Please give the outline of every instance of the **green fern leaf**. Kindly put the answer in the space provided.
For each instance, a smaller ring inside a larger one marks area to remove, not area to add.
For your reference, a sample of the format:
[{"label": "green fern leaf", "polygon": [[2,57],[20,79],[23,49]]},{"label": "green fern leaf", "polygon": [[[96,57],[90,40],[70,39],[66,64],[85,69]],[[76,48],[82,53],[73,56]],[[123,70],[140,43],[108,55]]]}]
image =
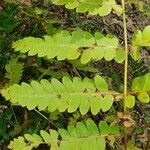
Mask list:
[{"label": "green fern leaf", "polygon": [[132,83],[132,91],[136,91],[138,95],[138,99],[142,102],[146,103],[150,102],[150,98],[148,94],[150,90],[150,73],[145,74],[144,76],[135,78]]},{"label": "green fern leaf", "polygon": [[115,61],[118,63],[122,63],[126,57],[123,49],[120,49],[116,51],[115,56]]},{"label": "green fern leaf", "polygon": [[15,84],[1,91],[2,95],[8,100],[9,100],[14,104],[20,105],[24,107],[26,106],[29,110],[34,109],[35,109],[37,106],[39,110],[43,110],[48,109],[48,111],[52,112],[58,109],[59,112],[63,112],[68,109],[68,112],[74,112],[79,108],[80,111],[82,115],[86,114],[91,108],[91,112],[95,115],[102,109],[104,112],[109,110],[112,105],[113,105],[114,97],[112,96],[110,91],[108,91],[108,87],[105,80],[101,77],[97,75],[94,79],[94,80],[86,78],[83,80],[77,77],[73,78],[73,81],[68,78],[69,77],[64,77],[61,82],[54,78],[50,82],[44,79],[40,81],[40,83],[36,81],[31,81],[31,85],[23,82],[21,85]]},{"label": "green fern leaf", "polygon": [[103,80],[105,79],[100,76],[98,74],[97,77],[96,75],[94,79],[95,83],[95,84],[97,88],[98,89],[102,91],[108,91],[108,86],[105,80]]},{"label": "green fern leaf", "polygon": [[150,79],[150,73],[145,74],[144,76],[135,78],[132,83],[132,90],[135,91],[145,91],[143,90],[148,91],[150,90],[150,81],[149,83]]},{"label": "green fern leaf", "polygon": [[18,150],[22,150],[20,149],[25,150],[27,150],[25,149],[30,150],[33,148],[31,147],[26,148],[26,144],[24,138],[25,137],[20,137],[22,136],[18,137],[17,139],[14,139],[14,141],[12,141],[8,147],[9,149]]},{"label": "green fern leaf", "polygon": [[150,46],[150,25],[148,26],[146,26],[143,31],[143,32],[139,30],[134,33],[132,39],[132,44],[135,46]]},{"label": "green fern leaf", "polygon": [[135,104],[135,97],[131,95],[128,95],[125,99],[125,106],[128,108],[133,108]]},{"label": "green fern leaf", "polygon": [[75,150],[79,150],[83,149],[86,150],[90,150],[92,149],[97,150],[102,149],[100,150],[105,150],[106,146],[105,136],[109,136],[120,135],[119,128],[118,126],[108,126],[106,122],[105,121],[101,121],[98,127],[91,119],[87,119],[85,123],[81,122],[77,122],[75,126],[72,125],[68,126],[67,130],[63,129],[58,129],[58,131],[51,129],[47,132],[42,130],[40,132],[40,136],[35,134],[29,135],[31,134],[25,134],[24,137],[19,137],[10,142],[9,146],[7,147],[13,150],[19,150],[19,148],[23,149],[24,150],[32,150],[33,148],[37,148],[40,144],[44,143],[49,145],[50,146],[52,150],[68,150],[72,149]]},{"label": "green fern leaf", "polygon": [[24,64],[18,63],[17,62],[18,59],[14,58],[16,59],[11,59],[8,64],[6,64],[5,68],[7,72],[6,71],[5,77],[9,79],[9,84],[18,83],[19,83],[20,80],[22,76],[23,70],[23,68]]},{"label": "green fern leaf", "polygon": [[117,5],[115,0],[100,0],[102,1],[96,0],[85,0],[81,1],[75,0],[52,0],[53,3],[57,5],[66,5],[64,6],[68,9],[75,9],[76,7],[76,11],[80,13],[90,12],[88,13],[91,15],[97,15],[97,14],[101,16],[105,16],[109,14],[112,10],[113,9],[119,13],[119,14],[122,13],[122,10],[120,5]]},{"label": "green fern leaf", "polygon": [[146,92],[139,92],[138,97],[139,101],[144,102],[142,103],[146,103],[150,102],[150,98],[148,93]]},{"label": "green fern leaf", "polygon": [[132,49],[131,54],[131,55],[134,60],[137,60],[141,58],[140,54],[139,47],[150,46],[150,25],[148,26],[146,26],[143,31],[143,32],[139,30],[134,33],[132,37],[132,44],[131,51]]},{"label": "green fern leaf", "polygon": [[115,125],[109,126],[106,121],[100,121],[99,126],[100,131],[101,135],[119,135],[120,134],[119,127]]},{"label": "green fern leaf", "polygon": [[113,104],[114,99],[112,95],[106,95],[103,100],[102,103],[102,111],[105,112],[109,110]]},{"label": "green fern leaf", "polygon": [[[124,61],[124,57],[122,57],[123,53],[126,53],[122,50],[118,49],[119,45],[118,39],[114,36],[110,35],[105,36],[100,33],[96,33],[95,36],[94,36],[88,32],[80,31],[75,31],[71,33],[67,31],[63,31],[61,32],[56,34],[52,36],[44,36],[43,39],[39,38],[29,37],[16,41],[13,45],[13,48],[17,51],[24,53],[28,52],[28,55],[31,56],[38,54],[39,57],[46,57],[50,59],[57,57],[58,60],[63,60],[67,59],[70,60],[74,60],[80,57],[81,61],[82,64],[86,64],[92,60],[96,60],[96,61],[101,59],[104,58],[108,61],[112,60],[113,59],[117,59],[118,62],[121,63]],[[117,54],[120,50],[121,51],[121,55],[117,55]]]}]

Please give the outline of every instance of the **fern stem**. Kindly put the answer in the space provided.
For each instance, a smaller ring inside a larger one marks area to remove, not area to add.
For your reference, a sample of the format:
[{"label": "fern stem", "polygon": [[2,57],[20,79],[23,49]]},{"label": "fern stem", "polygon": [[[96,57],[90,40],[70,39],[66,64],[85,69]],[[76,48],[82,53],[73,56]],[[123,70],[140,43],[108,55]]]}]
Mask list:
[{"label": "fern stem", "polygon": [[33,110],[35,111],[45,119],[45,120],[49,121],[49,119],[44,115],[36,109]]},{"label": "fern stem", "polygon": [[38,113],[40,115],[46,120],[50,123],[57,129],[58,127],[51,121],[44,115],[39,111],[36,109],[33,110]]},{"label": "fern stem", "polygon": [[16,123],[19,124],[19,123],[16,116],[12,105],[10,104],[11,109]]},{"label": "fern stem", "polygon": [[124,35],[125,49],[125,55],[126,53],[124,68],[124,111],[126,111],[125,98],[127,95],[127,89],[128,91],[127,86],[128,72],[128,41],[127,30],[126,19],[125,8],[125,4],[124,0],[122,0],[122,4],[123,14],[123,21]]},{"label": "fern stem", "polygon": [[44,72],[43,72],[39,78],[36,80],[39,81],[49,72],[50,68],[49,66],[48,69]]},{"label": "fern stem", "polygon": [[[127,90],[128,90],[127,86],[128,74],[128,42],[127,27],[126,19],[125,6],[125,1],[123,0],[121,0],[122,4],[123,21],[124,35],[125,51],[125,55],[126,55],[125,59],[124,68],[124,112],[125,114],[127,107],[126,109],[126,105],[125,103],[127,102],[125,102],[127,94]],[[127,148],[127,129],[128,128],[124,127],[124,150],[128,149]]]},{"label": "fern stem", "polygon": [[81,77],[79,73],[74,65],[72,65],[75,73],[80,79]]}]

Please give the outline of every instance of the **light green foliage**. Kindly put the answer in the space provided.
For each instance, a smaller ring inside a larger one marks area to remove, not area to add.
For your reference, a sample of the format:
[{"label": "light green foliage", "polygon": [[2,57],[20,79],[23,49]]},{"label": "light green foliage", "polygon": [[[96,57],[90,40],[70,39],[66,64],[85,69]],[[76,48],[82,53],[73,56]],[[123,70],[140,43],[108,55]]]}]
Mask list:
[{"label": "light green foliage", "polygon": [[109,126],[106,121],[100,121],[99,126],[100,131],[101,135],[119,135],[120,134],[119,127],[115,125]]},{"label": "light green foliage", "polygon": [[149,94],[150,88],[150,73],[145,74],[144,76],[135,78],[132,83],[132,91],[134,91],[138,92],[138,99],[142,102],[146,103],[150,102],[150,98],[148,92]]},{"label": "light green foliage", "polygon": [[143,31],[143,32],[139,30],[137,31],[133,34],[132,43],[134,46],[150,46],[150,25],[148,26],[146,26],[144,30]]},{"label": "light green foliage", "polygon": [[63,129],[58,129],[58,131],[51,129],[47,132],[42,130],[40,132],[40,136],[35,134],[29,135],[31,134],[25,134],[24,137],[19,137],[10,143],[9,148],[13,150],[31,150],[35,147],[38,147],[41,143],[45,143],[51,146],[51,150],[79,150],[83,149],[85,150],[89,150],[94,149],[92,150],[97,150],[102,149],[100,150],[105,150],[106,144],[105,137],[108,136],[120,135],[119,127],[114,125],[109,127],[105,121],[100,122],[98,127],[91,119],[87,119],[85,123],[81,122],[77,122],[75,126],[71,125],[68,126],[67,130]]},{"label": "light green foliage", "polygon": [[131,54],[132,58],[136,61],[140,59],[141,57],[140,48],[137,46],[132,46],[131,49],[132,49]]},{"label": "light green foliage", "polygon": [[135,97],[131,95],[128,95],[125,99],[125,106],[128,108],[133,108],[135,104]]},{"label": "light green foliage", "polygon": [[2,94],[6,99],[11,101],[12,103],[27,107],[30,110],[36,108],[37,106],[39,110],[45,110],[46,108],[51,112],[52,112],[58,109],[60,111],[58,112],[63,112],[67,109],[69,113],[77,111],[78,107],[82,115],[86,114],[89,110],[90,108],[93,115],[95,115],[102,109],[104,112],[109,110],[113,104],[114,98],[108,90],[108,87],[105,80],[101,77],[100,76],[96,76],[93,80],[88,78],[84,78],[82,81],[80,78],[76,77],[73,78],[73,81],[71,80],[67,77],[63,77],[62,82],[62,83],[56,79],[54,78],[53,78],[50,83],[49,81],[44,79],[40,81],[40,83],[36,81],[31,81],[31,84],[23,83],[21,85],[15,84],[1,91]]},{"label": "light green foliage", "polygon": [[149,94],[146,92],[139,92],[138,97],[139,100],[144,103],[148,103],[150,100]]},{"label": "light green foliage", "polygon": [[20,80],[22,76],[23,70],[23,68],[24,64],[22,63],[17,63],[17,60],[19,59],[14,58],[10,60],[8,64],[6,64],[5,68],[7,72],[6,73],[5,77],[9,79],[9,84],[18,83],[19,83]]},{"label": "light green foliage", "polygon": [[[78,77],[74,77],[71,79],[72,74],[66,73],[67,74],[61,73],[61,68],[57,73],[44,69],[39,66],[39,72],[43,73],[39,80],[43,77],[43,75],[53,76],[51,81],[44,79],[40,81],[31,80],[31,84],[23,82],[18,84],[21,78],[23,70],[23,64],[17,63],[17,59],[13,59],[6,66],[6,77],[8,78],[11,85],[1,90],[0,92],[5,99],[10,101],[13,105],[21,105],[22,107],[26,107],[30,110],[37,109],[40,111],[53,112],[50,117],[50,120],[47,118],[48,121],[55,121],[56,116],[58,113],[65,112],[71,113],[76,112],[79,117],[74,117],[75,121],[65,129],[58,128],[58,130],[51,129],[47,132],[43,130],[40,131],[40,135],[36,134],[25,134],[24,136],[20,136],[11,141],[8,147],[13,150],[31,150],[38,147],[41,144],[45,144],[49,145],[51,150],[106,150],[106,142],[110,144],[115,149],[120,143],[114,147],[115,136],[120,136],[119,127],[114,125],[108,125],[106,121],[100,121],[98,125],[94,123],[90,118],[81,122],[75,123],[83,115],[87,114],[90,110],[93,116],[101,112],[100,117],[103,117],[111,122],[114,118],[114,114],[119,105],[116,105],[117,107],[112,107],[114,100],[118,101],[123,99],[125,100],[124,113],[119,113],[123,116],[117,118],[125,125],[132,126],[134,121],[130,118],[130,115],[126,115],[126,108],[134,108],[136,95],[140,101],[146,103],[150,102],[149,91],[150,93],[150,73],[145,74],[144,76],[135,78],[132,84],[131,91],[126,93],[127,88],[125,83],[124,94],[113,91],[109,91],[109,86],[103,77],[97,75],[92,79],[85,77],[83,80]],[[91,33],[79,30],[71,32],[63,30],[58,32],[53,35],[46,35],[41,38],[27,37],[19,40],[13,43],[12,48],[22,53],[28,53],[28,56],[33,56],[38,55],[38,57],[45,57],[49,59],[57,58],[58,61],[67,60],[72,64],[75,69],[85,71],[98,72],[96,69],[85,65],[91,61],[98,61],[102,59],[106,61],[110,61],[114,59],[117,63],[122,63],[126,58],[124,77],[126,79],[128,71],[127,66],[128,65],[126,56],[128,55],[128,50],[125,51],[119,43],[118,37],[111,35],[104,35],[98,32],[92,35]],[[123,6],[117,5],[116,0],[49,0],[54,4],[59,5],[63,5],[68,9],[75,9],[76,12],[83,13],[87,12],[90,15],[106,16],[114,10],[121,15]],[[138,31],[133,34],[131,49],[131,55],[137,61],[140,57],[140,47],[145,46],[150,46],[150,26],[148,26],[142,31]],[[40,17],[34,18],[39,20],[43,13],[44,15],[44,10],[36,8],[33,12]],[[127,149],[136,149],[132,143],[121,143],[122,144],[127,145]],[[15,22],[15,26],[7,31],[11,32],[17,25]],[[126,35],[125,35],[125,43],[127,42]],[[71,120],[70,115],[66,118]],[[91,115],[87,115],[83,117],[90,117]],[[47,27],[44,27],[46,31],[48,27],[46,24]],[[126,25],[124,21],[124,30]],[[49,16],[47,12],[45,16]],[[124,20],[126,16],[123,14]],[[110,113],[102,113],[108,111]],[[124,136],[128,136],[127,132]],[[45,118],[45,117],[42,113],[41,115]],[[57,79],[63,79],[60,81]]]},{"label": "light green foliage", "polygon": [[124,60],[126,56],[125,55],[124,49],[118,49],[115,54],[115,61],[118,63],[122,63]]},{"label": "light green foliage", "polygon": [[100,76],[98,74],[96,77],[95,75],[94,81],[95,79],[95,84],[98,90],[99,89],[101,91],[108,91],[108,86],[105,80],[103,80],[105,79]]},{"label": "light green foliage", "polygon": [[131,55],[135,61],[136,60],[137,60],[141,58],[140,53],[140,47],[149,46],[150,46],[150,25],[148,26],[146,26],[144,30],[143,31],[143,32],[139,30],[134,33],[132,37],[132,45],[131,50],[132,48]]},{"label": "light green foliage", "polygon": [[75,60],[80,57],[81,63],[85,64],[92,60],[99,60],[103,58],[105,58],[105,60],[110,61],[114,59],[119,63],[123,62],[125,58],[124,50],[118,49],[119,45],[118,39],[114,36],[110,35],[105,36],[100,33],[95,33],[95,35],[94,36],[88,32],[80,31],[75,31],[71,33],[68,31],[62,31],[52,36],[44,36],[42,40],[42,38],[27,37],[23,39],[17,41],[13,44],[13,48],[17,51],[19,51],[23,53],[28,52],[28,55],[31,56],[38,54],[39,57],[45,57],[45,56],[49,59],[51,59],[57,57],[58,61],[67,59],[70,60]]},{"label": "light green foliage", "polygon": [[75,9],[76,7],[76,11],[80,13],[90,12],[88,13],[91,15],[97,15],[97,14],[101,16],[105,16],[109,14],[110,12],[111,14],[112,9],[113,9],[120,14],[122,13],[122,9],[120,5],[117,5],[115,0],[52,0],[53,3],[59,5],[66,5],[64,6],[68,9]]},{"label": "light green foliage", "polygon": [[[150,73],[145,74],[144,76],[135,78],[132,83],[132,87],[131,87],[133,94],[137,94],[137,98],[140,99],[138,100],[144,103],[146,103],[150,102],[149,91],[150,93]],[[125,99],[125,106],[128,108],[133,108],[135,104],[135,96],[131,95],[127,95],[127,97]]]}]

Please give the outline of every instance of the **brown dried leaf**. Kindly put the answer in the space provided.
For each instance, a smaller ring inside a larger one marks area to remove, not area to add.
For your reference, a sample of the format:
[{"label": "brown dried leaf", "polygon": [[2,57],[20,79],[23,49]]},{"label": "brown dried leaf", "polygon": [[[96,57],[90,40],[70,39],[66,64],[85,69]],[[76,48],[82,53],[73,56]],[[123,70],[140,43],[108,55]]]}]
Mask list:
[{"label": "brown dried leaf", "polygon": [[133,120],[127,120],[129,121],[124,121],[124,126],[128,128],[134,125],[135,125],[135,121]]},{"label": "brown dried leaf", "polygon": [[118,95],[115,97],[115,101],[119,101],[123,99],[123,95]]},{"label": "brown dried leaf", "polygon": [[131,113],[130,112],[126,112],[123,117],[123,119],[125,119],[132,120],[131,115]]},{"label": "brown dried leaf", "polygon": [[124,115],[123,112],[117,112],[117,114],[118,118],[122,119]]}]

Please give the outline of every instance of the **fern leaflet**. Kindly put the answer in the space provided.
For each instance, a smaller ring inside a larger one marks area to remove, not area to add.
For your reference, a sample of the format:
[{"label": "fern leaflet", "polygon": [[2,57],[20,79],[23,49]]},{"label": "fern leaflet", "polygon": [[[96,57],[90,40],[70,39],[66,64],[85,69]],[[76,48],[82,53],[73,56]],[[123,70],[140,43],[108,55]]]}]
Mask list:
[{"label": "fern leaflet", "polygon": [[150,73],[145,74],[144,76],[135,78],[132,83],[132,89],[133,91],[137,91],[138,93],[138,95],[137,96],[140,101],[146,103],[150,102],[149,91],[150,93]]},{"label": "fern leaflet", "polygon": [[140,49],[140,47],[150,46],[150,25],[148,26],[146,26],[144,30],[143,31],[143,32],[139,30],[134,33],[132,37],[132,45],[131,50],[132,48],[131,55],[134,60],[137,60],[141,58]]},{"label": "fern leaflet", "polygon": [[110,12],[111,14],[112,9],[113,9],[119,13],[121,14],[122,13],[122,9],[120,5],[117,5],[115,0],[81,0],[83,1],[79,0],[52,0],[53,3],[57,5],[66,5],[64,6],[68,9],[72,9],[76,8],[76,11],[80,13],[90,12],[88,13],[91,15],[97,15],[97,14],[101,16],[105,16],[109,14]]},{"label": "fern leaflet", "polygon": [[130,92],[133,94],[128,94],[125,99],[125,104],[127,108],[133,108],[135,105],[135,95],[136,93],[137,97],[141,102],[146,103],[150,102],[149,91],[150,93],[150,73],[145,74],[144,76],[135,78],[132,83],[132,88],[131,86],[132,91]]},{"label": "fern leaflet", "polygon": [[135,46],[150,46],[150,25],[148,26],[146,26],[144,30],[143,31],[143,32],[139,30],[134,33],[132,39],[132,44]]},{"label": "fern leaflet", "polygon": [[94,36],[89,33],[90,32],[79,31],[75,31],[71,33],[67,31],[63,31],[61,32],[56,34],[52,36],[44,36],[42,40],[42,38],[27,37],[23,39],[17,41],[13,44],[13,48],[17,51],[19,51],[23,53],[28,52],[28,55],[31,56],[38,54],[39,57],[45,57],[45,56],[49,59],[51,59],[57,57],[58,60],[63,60],[67,59],[70,60],[74,60],[80,57],[81,63],[84,64],[88,63],[92,60],[97,60],[95,61],[102,59],[103,57],[108,61],[112,61],[110,60],[114,59],[119,63],[123,62],[125,58],[125,54],[124,50],[120,49],[118,49],[119,45],[118,39],[114,36],[110,35],[105,36],[100,33],[96,32]]},{"label": "fern leaflet", "polygon": [[97,150],[102,149],[100,150],[105,150],[106,144],[105,137],[109,136],[120,135],[120,132],[118,126],[112,125],[114,126],[108,126],[108,125],[105,121],[101,121],[98,126],[91,119],[87,119],[85,123],[81,122],[76,123],[76,126],[70,125],[68,126],[67,130],[63,129],[58,129],[58,131],[51,129],[47,132],[42,130],[40,132],[40,136],[36,134],[25,134],[24,137],[19,137],[13,141],[9,144],[9,148],[13,150],[24,150],[22,149],[28,150],[32,150],[32,149],[37,147],[41,144],[45,143],[51,146],[51,150],[71,150],[69,149],[75,150],[79,150],[83,149],[86,150],[90,150],[92,149]]},{"label": "fern leaflet", "polygon": [[10,60],[8,64],[6,64],[5,68],[7,72],[6,71],[5,77],[9,79],[9,84],[18,83],[19,83],[20,80],[22,76],[23,70],[23,68],[24,64],[18,63],[17,62],[18,59],[14,58]]},{"label": "fern leaflet", "polygon": [[105,81],[102,77],[97,75],[94,79],[84,78],[82,81],[80,78],[76,77],[73,78],[73,81],[71,80],[67,77],[63,77],[62,82],[62,83],[56,79],[54,78],[53,78],[50,83],[49,81],[44,79],[40,81],[40,83],[36,81],[31,81],[31,84],[23,83],[21,85],[15,84],[1,91],[2,95],[8,100],[15,104],[20,105],[24,107],[25,105],[29,110],[36,108],[37,106],[39,110],[43,110],[48,109],[48,111],[52,112],[58,109],[60,111],[58,112],[63,112],[67,109],[69,113],[77,111],[78,107],[82,115],[86,114],[91,108],[91,113],[95,115],[101,110],[104,112],[109,110],[113,104],[114,100],[114,96],[111,94],[118,95],[117,91],[112,93],[113,92],[108,91],[108,86]]}]

